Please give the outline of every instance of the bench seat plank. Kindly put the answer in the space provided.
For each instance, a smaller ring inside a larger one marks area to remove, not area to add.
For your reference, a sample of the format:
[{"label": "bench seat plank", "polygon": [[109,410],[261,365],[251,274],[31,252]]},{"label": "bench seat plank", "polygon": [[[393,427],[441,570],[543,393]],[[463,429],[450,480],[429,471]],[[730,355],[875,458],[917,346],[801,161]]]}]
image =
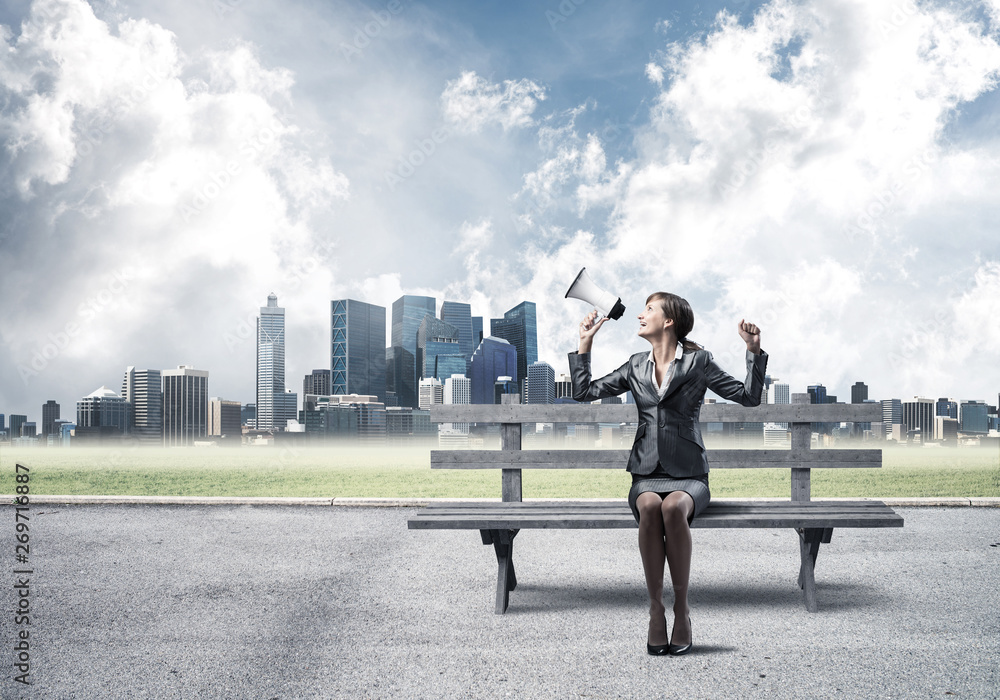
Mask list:
[{"label": "bench seat plank", "polygon": [[[568,529],[635,528],[637,525],[626,502],[601,504],[574,502],[564,503],[444,503],[428,505],[408,521],[409,529]],[[772,528],[903,527],[903,519],[884,503],[873,501],[795,503],[784,501],[743,503],[737,502],[713,501],[702,515],[693,521],[692,528]]]},{"label": "bench seat plank", "polygon": [[[431,469],[495,469],[499,468],[564,469],[624,469],[630,450],[583,449],[578,450],[431,450]],[[711,468],[799,468],[803,466],[822,468],[879,468],[882,464],[881,449],[841,449],[809,450],[807,458],[792,449],[709,449],[706,454]]]}]

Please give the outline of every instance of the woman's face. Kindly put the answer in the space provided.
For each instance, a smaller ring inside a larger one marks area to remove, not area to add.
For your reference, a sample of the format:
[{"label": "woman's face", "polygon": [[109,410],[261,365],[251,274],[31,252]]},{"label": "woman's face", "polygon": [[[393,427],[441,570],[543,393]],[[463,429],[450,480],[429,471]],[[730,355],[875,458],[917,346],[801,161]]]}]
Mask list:
[{"label": "woman's face", "polygon": [[658,301],[652,300],[646,306],[638,316],[639,326],[638,335],[648,339],[666,332],[666,328],[673,326],[673,320],[666,318],[661,305]]}]

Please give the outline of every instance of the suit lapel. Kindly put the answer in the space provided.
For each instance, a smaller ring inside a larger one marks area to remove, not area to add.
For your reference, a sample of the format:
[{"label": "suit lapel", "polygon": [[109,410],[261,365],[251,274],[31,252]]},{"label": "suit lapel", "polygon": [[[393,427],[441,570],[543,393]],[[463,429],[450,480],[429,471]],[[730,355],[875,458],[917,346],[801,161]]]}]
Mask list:
[{"label": "suit lapel", "polygon": [[[679,363],[675,368],[675,373],[668,388],[663,397],[658,403],[662,403],[670,398],[681,386],[687,382],[693,365],[694,351],[685,351]],[[655,387],[655,378],[651,380],[654,387],[654,397],[657,393]]]}]

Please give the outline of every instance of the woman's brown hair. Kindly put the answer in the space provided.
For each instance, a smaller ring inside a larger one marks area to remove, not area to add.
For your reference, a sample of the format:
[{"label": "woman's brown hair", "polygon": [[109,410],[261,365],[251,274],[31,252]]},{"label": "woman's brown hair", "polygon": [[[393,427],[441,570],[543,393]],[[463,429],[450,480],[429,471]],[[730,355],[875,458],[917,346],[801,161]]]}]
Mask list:
[{"label": "woman's brown hair", "polygon": [[674,321],[676,334],[685,351],[690,351],[704,349],[699,345],[687,339],[687,335],[692,331],[694,324],[694,313],[687,300],[674,294],[666,292],[655,292],[648,297],[646,301],[647,306],[651,301],[658,301],[665,317]]}]

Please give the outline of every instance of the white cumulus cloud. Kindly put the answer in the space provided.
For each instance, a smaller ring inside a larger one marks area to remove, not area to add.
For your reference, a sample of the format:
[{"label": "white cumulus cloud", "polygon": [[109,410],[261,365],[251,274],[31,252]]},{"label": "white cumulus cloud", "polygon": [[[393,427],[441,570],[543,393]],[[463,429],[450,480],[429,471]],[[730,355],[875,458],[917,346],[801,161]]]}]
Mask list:
[{"label": "white cumulus cloud", "polygon": [[441,96],[442,109],[445,119],[459,130],[471,133],[477,132],[491,124],[498,124],[506,131],[517,128],[531,126],[534,122],[532,116],[539,102],[546,99],[545,90],[533,81],[526,79],[516,80],[506,80],[501,84],[491,83],[472,71],[465,71],[457,78],[448,82]]}]

